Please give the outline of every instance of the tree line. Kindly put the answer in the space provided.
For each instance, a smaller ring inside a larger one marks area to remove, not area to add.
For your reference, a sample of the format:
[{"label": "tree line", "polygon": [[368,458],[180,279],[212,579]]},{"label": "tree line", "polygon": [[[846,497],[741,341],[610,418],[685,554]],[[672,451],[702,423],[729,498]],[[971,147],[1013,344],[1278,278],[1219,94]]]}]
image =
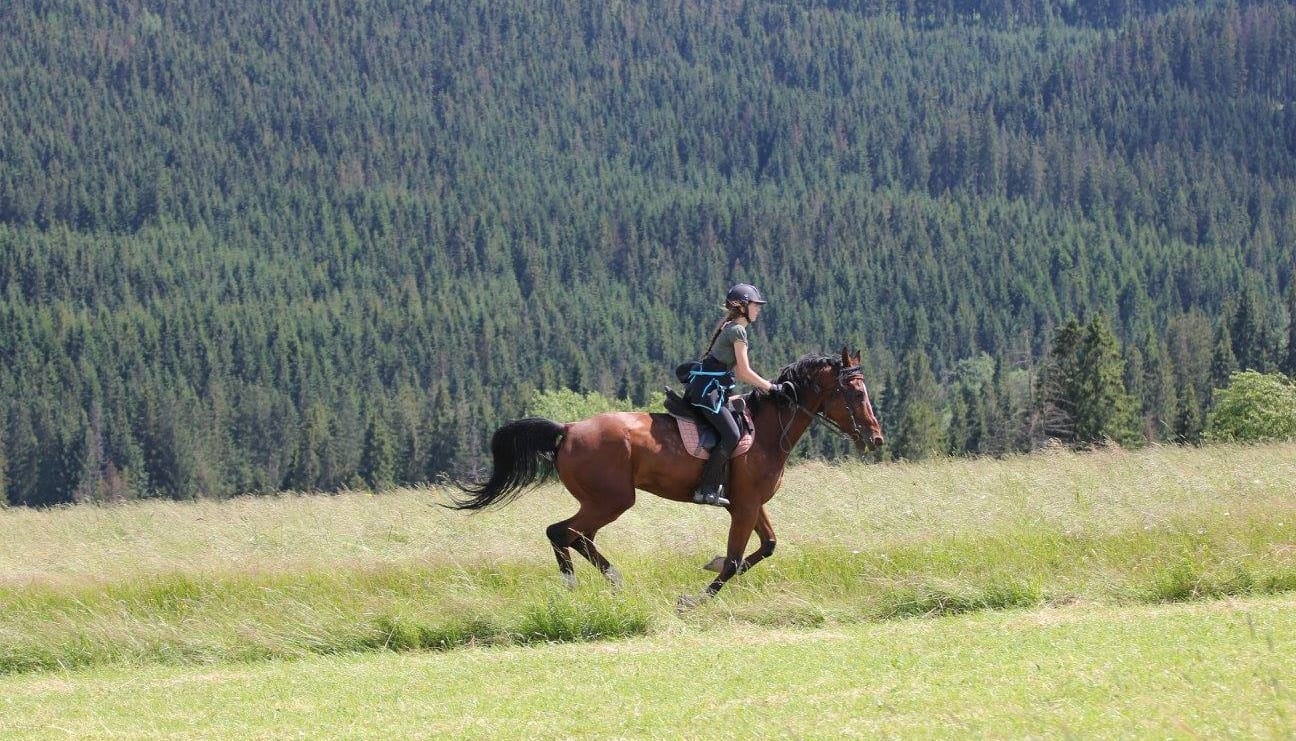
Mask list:
[{"label": "tree line", "polygon": [[[215,5],[17,0],[0,15],[0,477],[8,503],[34,505],[153,496],[180,498],[422,482],[479,469],[490,431],[544,394],[569,389],[647,406],[676,363],[699,353],[728,284],[755,281],[773,301],[753,334],[753,361],[765,376],[799,356],[848,344],[866,348],[867,372],[897,456],[1006,453],[1092,429],[1055,391],[1075,390],[1079,371],[1123,379],[1119,435],[1099,424],[1111,440],[1192,439],[1231,369],[1291,368],[1291,248],[1296,216],[1296,9],[1279,2],[764,2],[445,2],[308,3],[273,10],[242,0]],[[813,434],[799,449],[806,456],[844,455],[834,438]],[[1076,350],[1055,353],[1059,331]]]}]

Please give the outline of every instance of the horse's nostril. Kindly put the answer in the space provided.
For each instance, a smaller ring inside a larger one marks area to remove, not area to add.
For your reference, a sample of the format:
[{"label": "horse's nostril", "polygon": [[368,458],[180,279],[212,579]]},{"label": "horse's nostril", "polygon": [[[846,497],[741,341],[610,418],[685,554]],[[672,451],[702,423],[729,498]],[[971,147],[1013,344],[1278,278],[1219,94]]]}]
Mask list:
[{"label": "horse's nostril", "polygon": [[885,441],[881,435],[873,436],[873,444],[877,447],[881,447]]}]

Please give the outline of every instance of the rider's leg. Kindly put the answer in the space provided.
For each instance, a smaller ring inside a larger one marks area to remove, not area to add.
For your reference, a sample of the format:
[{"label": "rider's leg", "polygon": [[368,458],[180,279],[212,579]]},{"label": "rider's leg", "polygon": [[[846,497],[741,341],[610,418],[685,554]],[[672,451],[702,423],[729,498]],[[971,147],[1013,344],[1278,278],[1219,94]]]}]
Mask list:
[{"label": "rider's leg", "polygon": [[739,441],[739,428],[737,422],[727,407],[722,406],[716,413],[704,408],[702,412],[719,433],[720,439],[704,465],[699,486],[694,495],[694,502],[728,507],[729,501],[722,495],[728,469],[727,464]]}]

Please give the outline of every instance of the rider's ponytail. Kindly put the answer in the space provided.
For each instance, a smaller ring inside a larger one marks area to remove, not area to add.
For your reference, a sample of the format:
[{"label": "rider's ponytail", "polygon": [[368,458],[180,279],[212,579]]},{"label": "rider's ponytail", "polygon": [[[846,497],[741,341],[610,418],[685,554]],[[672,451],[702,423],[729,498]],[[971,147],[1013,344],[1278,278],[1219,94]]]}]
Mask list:
[{"label": "rider's ponytail", "polygon": [[721,321],[717,326],[703,355],[703,357],[709,354],[720,334],[727,325],[742,316],[745,316],[747,308],[745,302],[735,300],[726,302],[724,306],[728,312],[726,318]]}]

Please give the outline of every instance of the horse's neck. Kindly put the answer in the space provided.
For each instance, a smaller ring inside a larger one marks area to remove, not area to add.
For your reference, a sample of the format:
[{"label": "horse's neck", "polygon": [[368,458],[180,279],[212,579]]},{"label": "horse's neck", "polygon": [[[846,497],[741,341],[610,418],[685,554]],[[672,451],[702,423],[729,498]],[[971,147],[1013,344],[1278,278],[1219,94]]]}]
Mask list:
[{"label": "horse's neck", "polygon": [[771,399],[761,407],[761,411],[755,419],[758,440],[771,450],[780,450],[784,461],[813,422],[813,415],[822,404],[822,397],[817,393],[814,397],[805,399],[801,409],[794,405],[783,406]]}]

